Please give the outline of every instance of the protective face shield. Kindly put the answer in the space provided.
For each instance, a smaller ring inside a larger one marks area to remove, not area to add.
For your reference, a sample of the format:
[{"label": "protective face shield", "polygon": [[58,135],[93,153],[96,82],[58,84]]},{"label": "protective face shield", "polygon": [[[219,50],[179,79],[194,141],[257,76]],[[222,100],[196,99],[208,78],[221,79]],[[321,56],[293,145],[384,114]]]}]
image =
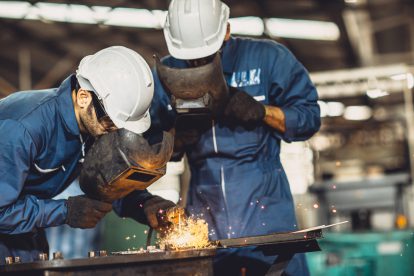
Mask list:
[{"label": "protective face shield", "polygon": [[125,129],[118,129],[120,130],[103,135],[96,140],[86,155],[80,175],[79,180],[80,186],[83,192],[89,197],[108,202],[112,202],[125,196],[135,190],[143,190],[165,174],[166,170],[166,163],[169,161],[173,151],[174,139],[172,134],[165,132],[163,134],[163,140],[159,143],[150,145],[146,139],[140,135],[136,134]]},{"label": "protective face shield", "polygon": [[155,56],[156,66],[156,70],[160,80],[171,97],[172,104],[178,113],[184,114],[195,113],[210,113],[214,116],[218,116],[223,111],[229,96],[229,91],[223,73],[221,63],[220,56],[217,52],[210,63],[198,67],[184,68],[175,68],[169,67],[161,63],[159,59]]},{"label": "protective face shield", "polygon": [[77,80],[81,88],[94,92],[104,109],[116,127],[127,129],[136,133],[144,133],[150,126],[149,108],[153,97],[154,89],[153,79],[151,71],[148,65],[142,57],[134,51],[125,47],[119,46],[113,46],[104,49],[92,55],[83,58],[76,73]]}]

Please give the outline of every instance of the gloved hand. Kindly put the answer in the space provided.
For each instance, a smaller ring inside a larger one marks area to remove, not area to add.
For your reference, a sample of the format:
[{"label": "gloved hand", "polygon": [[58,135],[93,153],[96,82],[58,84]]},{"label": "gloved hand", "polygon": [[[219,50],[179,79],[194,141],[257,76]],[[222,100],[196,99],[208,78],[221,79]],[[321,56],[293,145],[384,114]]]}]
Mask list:
[{"label": "gloved hand", "polygon": [[160,227],[167,227],[169,223],[168,219],[166,215],[168,210],[176,207],[176,204],[169,200],[164,199],[159,196],[154,196],[144,202],[143,206],[145,215],[148,223],[151,227],[156,229]]},{"label": "gloved hand", "polygon": [[174,127],[175,131],[174,150],[175,153],[180,153],[192,148],[193,146],[197,144],[200,139],[202,134],[207,130],[211,128],[212,124],[212,119],[210,114],[193,114],[179,115],[176,120]]},{"label": "gloved hand", "polygon": [[95,227],[98,222],[104,217],[106,213],[110,212],[112,209],[112,204],[107,203],[88,198],[83,195],[78,195],[80,196],[69,197],[66,203],[68,212],[67,210],[66,224],[74,228],[82,228],[82,229]]},{"label": "gloved hand", "polygon": [[230,87],[230,92],[231,96],[225,108],[224,115],[229,118],[234,119],[244,124],[252,125],[260,122],[264,119],[265,115],[265,108],[263,104],[257,101],[251,96],[245,92],[232,87]]},{"label": "gloved hand", "polygon": [[174,138],[174,152],[182,152],[189,148],[190,148],[196,144],[199,140],[201,135],[197,129],[188,129],[186,130],[176,130]]}]

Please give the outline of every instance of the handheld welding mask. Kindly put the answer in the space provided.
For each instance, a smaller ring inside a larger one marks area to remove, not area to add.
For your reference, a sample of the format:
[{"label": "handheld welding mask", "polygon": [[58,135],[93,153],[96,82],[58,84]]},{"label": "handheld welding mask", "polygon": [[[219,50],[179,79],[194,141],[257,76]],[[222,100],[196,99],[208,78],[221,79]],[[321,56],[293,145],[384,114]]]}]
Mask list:
[{"label": "handheld welding mask", "polygon": [[228,88],[223,74],[220,56],[217,52],[208,63],[197,67],[181,68],[175,68],[169,67],[161,63],[158,57],[155,56],[156,70],[160,80],[166,90],[170,95],[173,108],[180,114],[210,114],[214,117],[218,116],[224,109],[229,96]]},{"label": "handheld welding mask", "polygon": [[134,133],[125,129],[117,129],[119,130],[100,136],[94,143],[86,155],[80,175],[79,180],[80,186],[82,190],[88,197],[107,202],[112,202],[125,196],[135,190],[143,190],[164,175],[166,171],[166,163],[169,161],[173,151],[174,139],[173,135],[167,132],[163,132],[163,137],[161,142],[151,145],[142,135]]}]

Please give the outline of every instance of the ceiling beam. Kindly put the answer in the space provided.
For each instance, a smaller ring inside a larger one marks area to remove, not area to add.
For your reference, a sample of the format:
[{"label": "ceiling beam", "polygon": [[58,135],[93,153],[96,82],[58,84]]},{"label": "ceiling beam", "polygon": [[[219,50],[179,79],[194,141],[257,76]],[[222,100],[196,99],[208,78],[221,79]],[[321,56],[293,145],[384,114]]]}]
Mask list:
[{"label": "ceiling beam", "polygon": [[62,80],[62,76],[64,76],[69,71],[77,66],[77,59],[74,59],[72,54],[70,53],[69,53],[53,66],[44,76],[40,81],[38,81],[34,87],[34,89],[44,89],[52,87],[59,81]]}]

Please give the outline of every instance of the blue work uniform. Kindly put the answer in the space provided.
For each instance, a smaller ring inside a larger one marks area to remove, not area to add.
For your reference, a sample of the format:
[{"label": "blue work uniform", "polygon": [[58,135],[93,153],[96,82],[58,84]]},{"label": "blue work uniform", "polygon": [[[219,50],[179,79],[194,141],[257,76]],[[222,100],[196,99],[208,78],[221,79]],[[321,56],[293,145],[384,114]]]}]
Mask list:
[{"label": "blue work uniform", "polygon": [[[286,130],[283,134],[263,123],[258,124],[256,128],[248,130],[239,125],[232,129],[218,120],[211,122],[211,127],[203,133],[197,144],[186,152],[191,170],[191,180],[188,198],[187,209],[193,214],[203,217],[208,222],[212,240],[241,237],[297,230],[293,201],[288,181],[280,161],[280,141],[304,141],[311,137],[320,128],[320,111],[317,102],[318,96],[315,88],[309,78],[307,71],[288,49],[274,41],[231,37],[225,44],[222,50],[222,67],[228,85],[245,91],[263,104],[280,107],[285,115]],[[267,270],[276,257],[267,257],[251,248],[233,250],[229,249],[219,253],[215,263],[215,272],[219,275],[239,274],[241,267],[247,267],[247,274],[258,275]],[[172,127],[177,114],[171,107],[169,97],[163,88],[155,72],[155,94],[151,110],[153,128],[158,127],[166,129]],[[307,275],[308,271],[304,255],[296,254],[288,266],[287,271],[288,275]],[[170,67],[182,68],[189,67],[185,61],[168,56],[161,61]]]},{"label": "blue work uniform", "polygon": [[[71,92],[75,89],[76,77],[71,74],[58,88],[36,91],[26,91],[14,93],[0,101],[0,222],[0,264],[4,264],[4,257],[11,256],[19,256],[23,262],[35,261],[40,253],[49,253],[48,244],[43,228],[65,224],[67,214],[66,199],[51,200],[78,177],[85,154],[93,142],[93,138],[89,136],[82,138],[75,115]],[[141,221],[146,220],[142,208],[136,208],[137,203],[151,196],[146,190],[132,192],[126,200],[122,199],[114,202],[114,207],[119,214],[132,217]],[[132,207],[122,209],[123,205]]]},{"label": "blue work uniform", "polygon": [[0,187],[1,191],[0,196],[0,262],[4,263],[4,256],[19,256],[23,262],[36,260],[41,252],[48,253],[47,241],[44,237],[43,228],[65,224],[67,209],[65,205],[66,200],[50,200],[70,184],[78,174],[79,164],[83,157],[83,144],[75,116],[71,93],[74,88],[75,77],[71,76],[64,81],[59,88],[45,90],[16,92],[0,101]]}]

